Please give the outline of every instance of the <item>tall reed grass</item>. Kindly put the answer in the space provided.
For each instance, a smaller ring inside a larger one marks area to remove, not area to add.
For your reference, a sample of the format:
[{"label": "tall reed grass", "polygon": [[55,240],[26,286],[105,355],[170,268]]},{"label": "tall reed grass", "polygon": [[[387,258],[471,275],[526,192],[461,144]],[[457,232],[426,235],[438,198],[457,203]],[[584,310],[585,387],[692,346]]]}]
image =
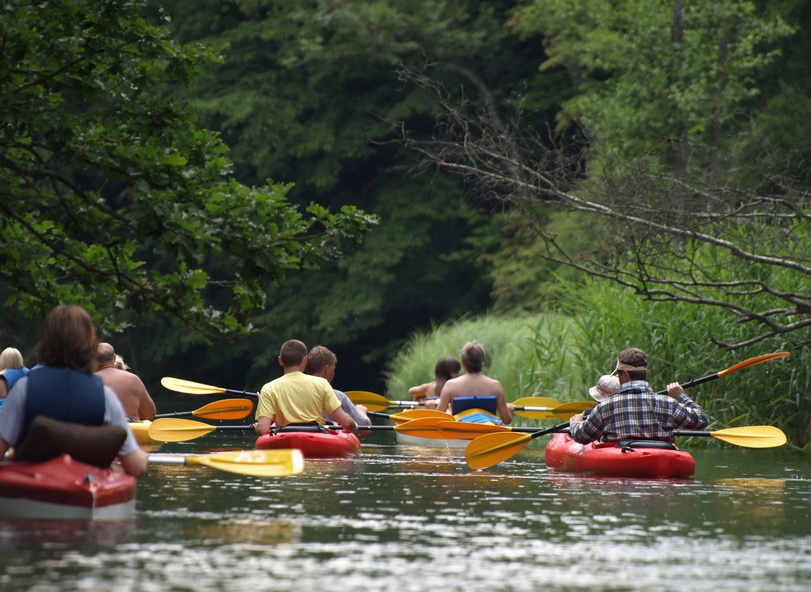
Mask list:
[{"label": "tall reed grass", "polygon": [[[749,329],[718,308],[681,303],[645,301],[616,285],[590,278],[577,284],[565,284],[562,312],[520,317],[485,316],[436,326],[430,333],[416,334],[393,362],[387,386],[390,398],[407,398],[407,387],[432,380],[435,361],[442,355],[456,355],[467,340],[478,340],[489,354],[485,373],[502,382],[509,401],[528,396],[550,396],[565,401],[589,399],[587,390],[601,375],[613,371],[617,352],[631,346],[643,348],[649,355],[649,381],[655,390],[664,389],[669,382],[688,380],[716,373],[748,358],[776,351],[791,351],[793,356],[748,368],[696,387],[688,394],[705,408],[711,417],[711,429],[735,426],[766,424],[781,427],[795,446],[811,450],[811,356],[806,346],[794,349],[787,339],[776,338],[732,352],[715,344],[712,339],[727,341],[746,338]],[[712,439],[701,439],[703,445]]]}]

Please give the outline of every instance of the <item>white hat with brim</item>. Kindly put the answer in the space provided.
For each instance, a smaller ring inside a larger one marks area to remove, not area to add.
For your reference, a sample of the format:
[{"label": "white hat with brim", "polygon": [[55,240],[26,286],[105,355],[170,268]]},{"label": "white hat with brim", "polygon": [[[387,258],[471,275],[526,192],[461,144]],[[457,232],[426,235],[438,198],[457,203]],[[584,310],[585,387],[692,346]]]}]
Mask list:
[{"label": "white hat with brim", "polygon": [[596,401],[601,402],[605,401],[610,396],[617,393],[620,387],[619,380],[616,375],[602,375],[598,381],[596,386],[590,388],[589,393]]}]

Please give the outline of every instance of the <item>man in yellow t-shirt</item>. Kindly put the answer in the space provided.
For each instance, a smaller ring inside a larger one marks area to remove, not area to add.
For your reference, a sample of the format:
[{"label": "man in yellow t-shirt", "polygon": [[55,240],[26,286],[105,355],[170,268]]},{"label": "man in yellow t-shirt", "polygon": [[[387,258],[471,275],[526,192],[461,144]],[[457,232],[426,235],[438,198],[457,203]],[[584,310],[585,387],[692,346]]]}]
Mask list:
[{"label": "man in yellow t-shirt", "polygon": [[331,413],[333,418],[347,431],[357,432],[358,427],[355,421],[342,409],[339,401],[327,379],[303,374],[307,364],[307,349],[305,344],[298,340],[289,340],[282,345],[278,361],[284,371],[283,376],[265,384],[261,389],[255,417],[257,421],[253,426],[259,435],[268,434],[273,423],[278,427],[290,425],[321,425],[325,424],[324,413]]}]

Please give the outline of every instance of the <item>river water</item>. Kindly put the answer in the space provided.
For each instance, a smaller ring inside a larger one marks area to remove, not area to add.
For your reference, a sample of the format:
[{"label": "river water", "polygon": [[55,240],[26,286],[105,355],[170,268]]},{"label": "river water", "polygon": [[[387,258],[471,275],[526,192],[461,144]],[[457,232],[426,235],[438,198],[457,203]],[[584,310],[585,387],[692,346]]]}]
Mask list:
[{"label": "river water", "polygon": [[[543,465],[543,442],[534,441],[512,459],[484,471],[470,471],[461,450],[398,446],[391,433],[377,432],[365,439],[362,454],[349,460],[308,460],[301,475],[272,479],[236,475],[202,467],[153,466],[139,484],[136,520],[123,523],[95,523],[0,521],[0,590],[17,592],[312,591],[324,589],[410,592],[615,591],[808,592],[811,588],[811,458],[787,449],[751,450],[733,447],[691,450],[698,464],[695,479],[678,481],[587,478],[554,473]],[[217,432],[194,442],[165,445],[160,452],[200,452],[252,445],[245,433]]]}]

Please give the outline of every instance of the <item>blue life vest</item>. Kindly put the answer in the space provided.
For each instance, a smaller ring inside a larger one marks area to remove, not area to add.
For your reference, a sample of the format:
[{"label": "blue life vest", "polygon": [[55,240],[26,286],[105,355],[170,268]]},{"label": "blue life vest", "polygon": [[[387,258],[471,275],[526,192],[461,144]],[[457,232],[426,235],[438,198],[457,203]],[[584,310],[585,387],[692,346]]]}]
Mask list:
[{"label": "blue life vest", "polygon": [[53,419],[91,426],[103,426],[106,406],[103,381],[99,376],[67,368],[41,366],[30,371],[28,375],[27,393],[24,414],[24,421],[20,441],[23,440],[33,419],[39,414]]},{"label": "blue life vest", "polygon": [[480,409],[496,415],[497,413],[497,397],[493,395],[491,396],[472,396],[454,397],[451,401],[453,414],[455,415],[469,409]]}]

